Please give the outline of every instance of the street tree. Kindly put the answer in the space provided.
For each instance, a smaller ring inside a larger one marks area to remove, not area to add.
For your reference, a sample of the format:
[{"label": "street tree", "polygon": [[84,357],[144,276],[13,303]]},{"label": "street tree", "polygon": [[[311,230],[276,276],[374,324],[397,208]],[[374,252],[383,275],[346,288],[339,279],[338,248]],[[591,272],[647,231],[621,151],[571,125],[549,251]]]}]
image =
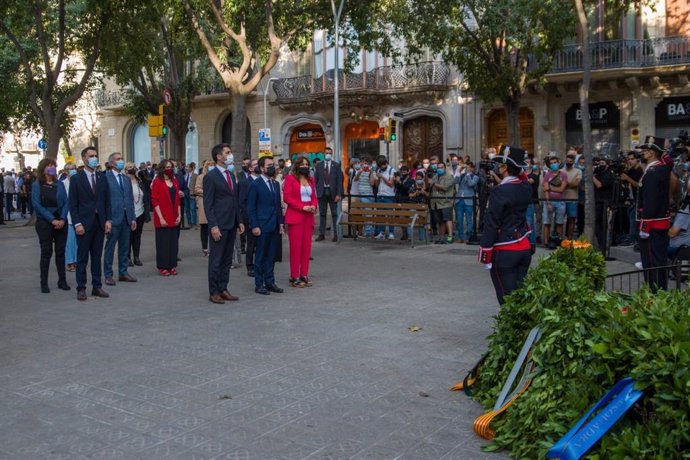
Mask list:
[{"label": "street tree", "polygon": [[15,119],[21,125],[40,130],[48,142],[46,154],[49,158],[57,158],[60,141],[69,130],[72,121],[70,112],[91,83],[103,40],[115,33],[118,25],[126,15],[137,16],[139,2],[132,0],[8,0],[0,3],[0,35],[3,39],[1,60],[15,55],[19,60],[22,78],[2,83],[3,87],[24,96],[7,119]]},{"label": "street tree", "polygon": [[409,2],[409,13],[401,15],[398,9],[396,28],[406,39],[410,51],[413,55],[427,49],[440,53],[447,62],[458,68],[469,91],[485,103],[501,102],[507,114],[508,126],[508,140],[511,145],[520,145],[519,124],[520,103],[529,83],[541,81],[550,68],[555,51],[560,48],[564,40],[575,35],[573,5],[558,0],[439,0],[431,2]]},{"label": "street tree", "polygon": [[[323,0],[294,0],[277,2],[270,0],[180,0],[193,28],[213,67],[218,74],[231,98],[232,115],[231,146],[234,152],[245,154],[248,142],[246,130],[247,110],[246,103],[248,97],[277,63],[282,53],[289,49],[293,51],[302,50],[310,43],[314,30],[320,29],[333,30],[333,20],[330,2]],[[368,46],[387,51],[392,50],[390,38],[385,32],[385,25],[380,20],[385,9],[381,3],[373,0],[346,1],[341,21],[348,24],[347,33],[349,47],[360,47],[357,36]]]},{"label": "street tree", "polygon": [[148,115],[157,115],[163,100],[164,89],[171,95],[170,105],[165,108],[165,124],[169,131],[168,137],[172,140],[171,157],[179,161],[185,161],[186,147],[185,140],[189,129],[193,100],[210,83],[211,73],[206,56],[189,28],[187,19],[182,11],[161,0],[147,2],[147,14],[140,14],[121,26],[115,39],[104,45],[100,63],[105,74],[114,77],[119,86],[127,93],[124,111],[138,123],[145,123]]}]

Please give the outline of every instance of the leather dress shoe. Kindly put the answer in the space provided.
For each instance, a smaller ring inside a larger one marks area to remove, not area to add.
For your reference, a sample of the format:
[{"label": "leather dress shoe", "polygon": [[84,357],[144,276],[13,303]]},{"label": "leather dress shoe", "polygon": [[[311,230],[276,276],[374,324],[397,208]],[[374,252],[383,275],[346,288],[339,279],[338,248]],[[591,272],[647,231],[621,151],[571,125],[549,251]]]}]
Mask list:
[{"label": "leather dress shoe", "polygon": [[118,279],[119,281],[124,282],[137,282],[137,279],[128,274],[126,275],[120,275]]},{"label": "leather dress shoe", "polygon": [[134,265],[138,266],[142,266],[143,264],[139,258],[137,257],[135,257],[133,262],[134,264]]},{"label": "leather dress shoe", "polygon": [[59,281],[57,286],[58,286],[59,289],[67,291],[71,289],[71,288],[67,283],[66,281],[62,280],[63,281]]},{"label": "leather dress shoe", "polygon": [[92,296],[94,296],[104,298],[108,298],[109,296],[109,294],[101,288],[93,288],[92,291]]},{"label": "leather dress shoe", "polygon": [[279,293],[283,293],[284,291],[283,289],[274,284],[272,284],[266,286],[266,290],[270,291],[268,292]]},{"label": "leather dress shoe", "polygon": [[219,304],[224,304],[225,302],[221,296],[222,295],[217,294],[215,295],[211,295],[209,298],[209,299],[212,303]]},{"label": "leather dress shoe", "polygon": [[77,289],[77,298],[79,301],[83,301],[87,300],[86,290],[84,289]]},{"label": "leather dress shoe", "polygon": [[106,277],[104,283],[109,286],[115,286],[116,284],[116,283],[113,278],[108,277],[107,279]]},{"label": "leather dress shoe", "polygon": [[270,295],[270,292],[264,287],[258,287],[254,289],[257,294],[266,295]]},{"label": "leather dress shoe", "polygon": [[255,277],[255,273],[253,269],[252,271],[251,269],[247,271],[247,275],[250,277]]},{"label": "leather dress shoe", "polygon": [[323,241],[325,240],[325,236],[323,235],[319,235],[316,239],[317,243],[319,241]]},{"label": "leather dress shoe", "polygon": [[238,301],[239,299],[238,297],[231,294],[227,291],[223,291],[220,295],[221,298],[228,301]]},{"label": "leather dress shoe", "polygon": [[130,267],[133,267],[134,265],[133,261],[131,258],[128,263],[129,268]]}]

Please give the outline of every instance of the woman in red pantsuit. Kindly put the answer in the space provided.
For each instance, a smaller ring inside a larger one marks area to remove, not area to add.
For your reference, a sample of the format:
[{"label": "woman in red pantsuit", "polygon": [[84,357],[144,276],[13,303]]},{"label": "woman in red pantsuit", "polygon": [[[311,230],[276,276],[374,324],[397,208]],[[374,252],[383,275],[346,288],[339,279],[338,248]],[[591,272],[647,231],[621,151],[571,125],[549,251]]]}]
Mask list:
[{"label": "woman in red pantsuit", "polygon": [[291,172],[284,180],[283,199],[287,206],[285,217],[290,249],[290,279],[289,284],[293,287],[302,288],[313,285],[309,278],[309,266],[314,225],[314,215],[316,211],[317,199],[314,182],[310,175],[310,161],[305,157],[299,157],[293,161]]},{"label": "woman in red pantsuit", "polygon": [[174,175],[173,163],[166,159],[159,164],[156,177],[152,182],[151,189],[151,202],[153,210],[155,231],[157,267],[161,276],[177,275],[178,237],[177,233],[180,220],[180,208],[179,187]]}]

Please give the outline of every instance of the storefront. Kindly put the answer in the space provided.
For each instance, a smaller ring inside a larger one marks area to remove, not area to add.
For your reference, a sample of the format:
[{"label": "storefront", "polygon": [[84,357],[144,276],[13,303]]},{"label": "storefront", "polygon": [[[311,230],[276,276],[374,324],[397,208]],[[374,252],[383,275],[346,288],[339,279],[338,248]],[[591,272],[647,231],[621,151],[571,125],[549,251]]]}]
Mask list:
[{"label": "storefront", "polygon": [[290,158],[294,160],[298,156],[306,156],[312,164],[315,158],[323,159],[323,152],[326,147],[326,143],[324,131],[320,125],[311,123],[309,124],[304,124],[294,128],[290,138]]},{"label": "storefront", "polygon": [[[620,111],[614,102],[610,101],[594,103],[589,104],[591,130],[592,132],[592,142],[593,152],[595,156],[603,156],[611,158],[616,158],[620,150]],[[583,145],[582,124],[583,115],[579,104],[573,104],[566,113],[566,146],[564,146],[564,150],[571,146],[579,146]]]},{"label": "storefront", "polygon": [[681,131],[690,132],[690,95],[683,97],[674,97],[664,98],[657,106],[655,110],[655,124],[656,128],[654,133],[657,137],[661,137],[671,139],[679,137]]}]

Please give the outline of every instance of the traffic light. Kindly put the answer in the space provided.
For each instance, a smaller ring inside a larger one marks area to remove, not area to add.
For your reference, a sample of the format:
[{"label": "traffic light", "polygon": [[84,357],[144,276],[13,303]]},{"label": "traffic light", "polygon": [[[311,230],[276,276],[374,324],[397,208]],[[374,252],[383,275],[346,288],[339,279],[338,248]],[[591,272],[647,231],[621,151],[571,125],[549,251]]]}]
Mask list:
[{"label": "traffic light", "polygon": [[148,123],[149,137],[165,137],[168,133],[168,127],[164,123],[164,106],[162,103],[158,108],[158,115],[148,115],[147,119]]},{"label": "traffic light", "polygon": [[390,141],[396,141],[397,139],[397,121],[393,119],[389,120],[389,125]]},{"label": "traffic light", "polygon": [[380,127],[379,130],[379,139],[380,141],[384,141],[385,139],[385,129],[384,127]]}]

